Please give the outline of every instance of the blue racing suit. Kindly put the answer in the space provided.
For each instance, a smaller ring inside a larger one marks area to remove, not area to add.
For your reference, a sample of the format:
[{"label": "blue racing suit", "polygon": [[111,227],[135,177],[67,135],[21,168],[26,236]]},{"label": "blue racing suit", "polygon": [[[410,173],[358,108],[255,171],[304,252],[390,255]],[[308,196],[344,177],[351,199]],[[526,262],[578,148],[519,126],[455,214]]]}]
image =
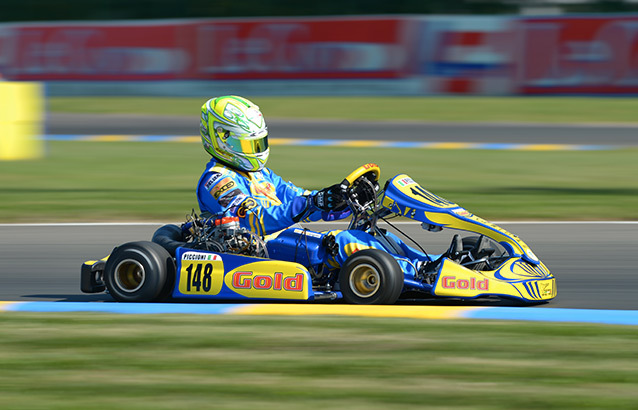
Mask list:
[{"label": "blue racing suit", "polygon": [[[315,207],[311,196],[314,192],[305,190],[285,181],[268,168],[254,172],[245,172],[236,170],[212,158],[208,163],[198,183],[197,190],[197,197],[201,213],[207,215],[237,216],[241,226],[262,237],[287,228],[298,222],[308,222],[322,220],[329,221],[342,219],[350,215],[350,211],[334,212],[324,212]],[[370,248],[386,249],[377,238],[363,231],[334,231],[339,250],[334,259],[326,262],[335,267],[341,266],[350,255],[359,250]],[[416,266],[422,261],[428,260],[427,256],[407,246],[395,236],[389,234],[396,247],[397,252],[392,252],[404,272],[416,273]]]},{"label": "blue racing suit", "polygon": [[255,172],[245,172],[236,170],[212,159],[208,164],[198,183],[197,190],[197,197],[201,212],[205,214],[232,216],[239,217],[240,225],[258,235],[263,236],[276,232],[289,227],[298,222],[307,222],[321,220],[330,221],[347,217],[351,212],[323,212],[313,205],[311,196],[313,192],[303,190],[290,182],[286,182],[268,168]]}]

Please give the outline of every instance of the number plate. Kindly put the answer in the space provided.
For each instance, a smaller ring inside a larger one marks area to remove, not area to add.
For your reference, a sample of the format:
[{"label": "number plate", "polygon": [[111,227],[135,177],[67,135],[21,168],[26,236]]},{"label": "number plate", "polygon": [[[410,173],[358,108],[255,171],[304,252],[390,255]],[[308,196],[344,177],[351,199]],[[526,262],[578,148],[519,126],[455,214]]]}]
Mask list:
[{"label": "number plate", "polygon": [[222,259],[219,255],[194,252],[187,252],[182,255],[179,288],[180,293],[191,295],[215,295],[219,294],[222,288],[224,280],[224,268]]}]

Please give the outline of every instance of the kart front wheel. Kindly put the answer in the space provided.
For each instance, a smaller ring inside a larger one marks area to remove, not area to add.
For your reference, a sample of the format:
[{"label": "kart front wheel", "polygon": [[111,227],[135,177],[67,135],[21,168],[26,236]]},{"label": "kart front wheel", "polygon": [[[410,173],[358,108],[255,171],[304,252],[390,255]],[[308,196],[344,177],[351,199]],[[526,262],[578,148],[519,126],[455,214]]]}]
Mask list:
[{"label": "kart front wheel", "polygon": [[121,302],[147,302],[160,301],[168,295],[173,284],[175,267],[172,258],[166,249],[153,242],[140,241],[127,243],[117,247],[109,257],[105,266],[103,276],[106,287],[113,298]]},{"label": "kart front wheel", "polygon": [[344,263],[339,274],[339,284],[344,300],[349,303],[356,304],[394,304],[399,297],[403,288],[404,276],[400,267],[395,259],[386,252],[376,249],[365,249],[351,255]]}]

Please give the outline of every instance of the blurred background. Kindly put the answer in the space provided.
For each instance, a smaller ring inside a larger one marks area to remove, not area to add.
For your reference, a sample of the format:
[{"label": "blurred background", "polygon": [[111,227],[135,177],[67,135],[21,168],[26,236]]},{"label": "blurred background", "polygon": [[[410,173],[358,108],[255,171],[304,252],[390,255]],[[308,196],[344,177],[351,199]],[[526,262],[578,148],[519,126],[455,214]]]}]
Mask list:
[{"label": "blurred background", "polygon": [[89,3],[71,0],[61,8],[57,2],[45,0],[4,0],[0,7],[0,73],[6,80],[47,82],[47,95],[145,95],[208,96],[228,90],[255,95],[477,95],[634,94],[638,89],[638,15],[622,14],[638,10],[638,0],[476,0],[322,1],[311,4],[282,0],[266,2],[255,0],[236,1],[172,0],[145,1],[99,0]]}]

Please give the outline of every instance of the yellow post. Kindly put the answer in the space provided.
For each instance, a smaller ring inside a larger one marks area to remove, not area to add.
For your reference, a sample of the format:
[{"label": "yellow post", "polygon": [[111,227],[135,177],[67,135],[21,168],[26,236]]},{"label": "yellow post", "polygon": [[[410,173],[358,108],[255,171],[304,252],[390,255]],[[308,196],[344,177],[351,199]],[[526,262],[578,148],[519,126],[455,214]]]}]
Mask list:
[{"label": "yellow post", "polygon": [[43,117],[44,113],[43,90],[41,83],[23,82],[8,82],[0,81],[0,160],[11,160],[32,159],[42,157],[44,153],[43,132]]}]

